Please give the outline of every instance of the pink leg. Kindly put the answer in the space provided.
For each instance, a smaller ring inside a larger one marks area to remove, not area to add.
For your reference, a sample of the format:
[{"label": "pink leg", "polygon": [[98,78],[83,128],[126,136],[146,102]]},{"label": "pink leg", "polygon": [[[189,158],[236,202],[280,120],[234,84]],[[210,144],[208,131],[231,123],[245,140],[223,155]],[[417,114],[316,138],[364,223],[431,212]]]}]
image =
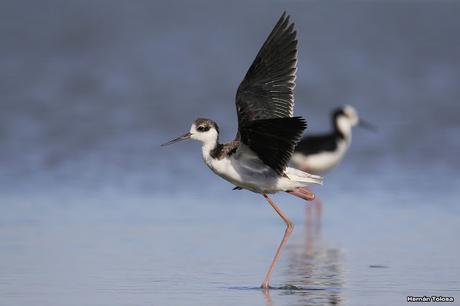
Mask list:
[{"label": "pink leg", "polygon": [[315,199],[315,195],[310,191],[306,188],[305,187],[303,188],[297,188],[291,191],[288,191],[288,193],[298,197],[307,201],[312,201]]},{"label": "pink leg", "polygon": [[316,212],[317,222],[319,223],[321,219],[322,213],[322,202],[320,198],[318,197],[316,198],[315,199]]},{"label": "pink leg", "polygon": [[319,238],[321,231],[321,226],[322,208],[322,202],[320,198],[318,197],[315,202],[316,206],[316,214],[315,231],[314,236],[317,238]]},{"label": "pink leg", "polygon": [[306,240],[306,255],[310,257],[311,256],[313,255],[313,244],[312,225],[312,208],[309,204],[305,206],[306,216],[306,236],[305,234]]},{"label": "pink leg", "polygon": [[[303,193],[311,194],[310,201],[313,201],[313,203],[316,209],[316,216],[317,220],[319,220],[321,219],[322,211],[322,202],[320,198],[315,196],[310,190],[308,187],[303,187],[302,189]],[[293,194],[292,192],[289,193]],[[294,195],[296,195],[295,193]],[[297,189],[296,190],[297,192]]]},{"label": "pink leg", "polygon": [[284,247],[287,242],[288,239],[293,230],[293,224],[288,218],[267,194],[263,194],[263,195],[268,202],[275,210],[278,214],[283,220],[286,224],[286,229],[282,240],[276,252],[272,262],[268,270],[265,278],[261,286],[264,290],[269,288],[269,283],[275,266],[280,256],[281,251]]}]

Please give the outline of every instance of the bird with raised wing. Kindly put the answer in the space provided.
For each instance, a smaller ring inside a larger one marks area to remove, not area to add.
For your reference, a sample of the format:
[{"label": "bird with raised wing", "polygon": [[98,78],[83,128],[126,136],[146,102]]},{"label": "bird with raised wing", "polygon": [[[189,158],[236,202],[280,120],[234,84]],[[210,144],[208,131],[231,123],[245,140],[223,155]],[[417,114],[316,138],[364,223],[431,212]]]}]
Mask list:
[{"label": "bird with raised wing", "polygon": [[262,194],[287,225],[286,230],[262,284],[262,288],[268,288],[272,273],[282,250],[293,229],[293,224],[283,212],[268,195],[278,192],[286,192],[306,200],[314,200],[314,195],[304,188],[311,183],[322,184],[322,178],[287,166],[297,143],[306,127],[306,121],[300,117],[293,117],[294,101],[294,92],[297,58],[297,48],[296,31],[285,12],[279,20],[261,48],[243,80],[239,85],[236,96],[236,105],[238,120],[238,131],[234,141],[224,144],[219,143],[219,127],[213,120],[201,118],[196,119],[187,133],[162,145],[168,145],[182,140],[193,139],[201,142],[203,160],[213,172],[239,188]]}]

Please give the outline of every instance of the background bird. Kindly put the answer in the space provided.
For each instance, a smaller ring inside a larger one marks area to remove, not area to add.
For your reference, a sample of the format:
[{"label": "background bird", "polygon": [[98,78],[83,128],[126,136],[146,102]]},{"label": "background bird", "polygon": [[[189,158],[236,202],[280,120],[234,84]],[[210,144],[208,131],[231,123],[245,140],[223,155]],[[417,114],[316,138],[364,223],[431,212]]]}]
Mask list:
[{"label": "background bird", "polygon": [[357,111],[351,105],[346,105],[336,109],[332,113],[331,117],[332,125],[332,129],[329,133],[317,135],[313,135],[305,136],[297,145],[291,160],[291,164],[295,167],[304,171],[312,172],[317,174],[326,172],[338,165],[345,155],[351,143],[352,137],[352,128],[357,125],[375,131],[375,127],[363,119],[359,118]]},{"label": "background bird", "polygon": [[[303,137],[296,147],[293,155],[291,159],[291,165],[296,168],[305,171],[311,172],[317,174],[324,174],[338,165],[345,155],[351,143],[352,137],[352,131],[353,127],[358,126],[375,131],[375,127],[366,121],[360,118],[356,110],[350,105],[345,105],[334,110],[331,115],[332,126],[332,130],[328,133],[316,135],[311,135]],[[322,210],[322,202],[317,196],[313,203],[316,208],[317,221],[320,219]],[[312,209],[311,205],[306,207],[307,221],[311,219]]]},{"label": "background bird", "polygon": [[272,273],[280,254],[293,228],[293,224],[267,194],[283,191],[306,200],[312,200],[315,196],[304,188],[311,183],[322,184],[322,178],[287,166],[298,142],[306,126],[305,120],[300,117],[293,117],[294,99],[293,93],[297,59],[297,41],[293,23],[289,22],[289,17],[284,12],[261,48],[243,80],[240,84],[236,96],[236,106],[238,118],[238,131],[234,141],[224,144],[219,143],[219,127],[213,120],[201,118],[196,119],[187,133],[163,145],[167,145],[189,138],[202,142],[202,156],[205,163],[213,172],[230,182],[238,188],[245,189],[262,194],[283,220],[287,226],[282,240],[262,284],[262,288],[268,288]]}]

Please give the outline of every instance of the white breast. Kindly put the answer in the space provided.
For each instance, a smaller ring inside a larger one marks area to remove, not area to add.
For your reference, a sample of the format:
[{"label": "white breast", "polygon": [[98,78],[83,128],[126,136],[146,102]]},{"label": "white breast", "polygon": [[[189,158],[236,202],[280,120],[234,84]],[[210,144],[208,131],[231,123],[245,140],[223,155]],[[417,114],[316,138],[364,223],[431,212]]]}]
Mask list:
[{"label": "white breast", "polygon": [[271,193],[279,190],[279,177],[273,169],[266,165],[259,159],[255,153],[241,145],[242,147],[238,148],[237,152],[228,157],[217,159],[212,158],[209,153],[203,150],[203,157],[204,161],[213,172],[235,185],[259,193]]}]

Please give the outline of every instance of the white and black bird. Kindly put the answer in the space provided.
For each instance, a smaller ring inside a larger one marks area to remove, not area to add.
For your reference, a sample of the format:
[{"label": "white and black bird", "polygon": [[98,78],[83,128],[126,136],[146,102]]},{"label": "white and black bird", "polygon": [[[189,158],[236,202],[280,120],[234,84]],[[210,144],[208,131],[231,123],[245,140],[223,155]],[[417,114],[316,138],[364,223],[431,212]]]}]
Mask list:
[{"label": "white and black bird", "polygon": [[190,139],[199,140],[202,144],[202,157],[207,166],[215,173],[240,189],[245,189],[262,194],[284,221],[287,227],[279,247],[263,281],[262,288],[268,288],[271,275],[281,252],[293,228],[293,224],[268,195],[277,192],[286,192],[306,200],[313,200],[314,194],[303,188],[312,183],[321,184],[322,178],[287,166],[306,126],[305,120],[300,117],[293,117],[294,101],[294,92],[297,58],[297,47],[296,32],[287,15],[283,14],[261,48],[243,80],[239,85],[236,96],[236,105],[238,120],[238,131],[234,141],[224,144],[219,144],[219,129],[216,123],[209,119],[196,119],[187,133],[163,145],[171,144],[181,140]]},{"label": "white and black bird", "polygon": [[351,143],[352,137],[352,128],[357,125],[371,130],[375,130],[374,126],[359,117],[357,111],[351,105],[346,105],[336,109],[332,113],[332,131],[326,134],[306,136],[299,141],[292,156],[291,161],[292,166],[303,171],[307,171],[318,174],[327,172],[340,163],[348,149]]}]

